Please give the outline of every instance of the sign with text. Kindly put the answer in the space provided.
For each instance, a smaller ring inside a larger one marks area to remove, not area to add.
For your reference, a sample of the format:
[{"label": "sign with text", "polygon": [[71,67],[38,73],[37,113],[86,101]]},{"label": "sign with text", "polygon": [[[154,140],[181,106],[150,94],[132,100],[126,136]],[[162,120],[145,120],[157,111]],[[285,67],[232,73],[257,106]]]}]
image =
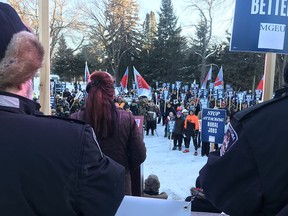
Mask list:
[{"label": "sign with text", "polygon": [[288,1],[272,0],[236,0],[233,28],[231,41],[230,48],[231,51],[242,51],[265,52],[283,53],[284,54],[288,53],[288,38],[287,27]]},{"label": "sign with text", "polygon": [[211,142],[215,143],[222,144],[224,136],[224,132],[226,120],[226,110],[222,109],[203,109],[202,114],[202,127],[201,131],[202,141]]},{"label": "sign with text", "polygon": [[134,116],[136,123],[142,135],[143,135],[143,128],[144,116]]}]

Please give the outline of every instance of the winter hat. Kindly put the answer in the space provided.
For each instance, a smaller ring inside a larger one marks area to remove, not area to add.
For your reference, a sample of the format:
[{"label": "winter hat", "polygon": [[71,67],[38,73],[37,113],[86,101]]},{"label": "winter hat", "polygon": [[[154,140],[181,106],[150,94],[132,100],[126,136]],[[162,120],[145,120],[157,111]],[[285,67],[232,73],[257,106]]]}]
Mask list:
[{"label": "winter hat", "polygon": [[181,111],[179,111],[175,114],[178,115],[182,115]]},{"label": "winter hat", "polygon": [[35,35],[29,32],[28,28],[25,26],[16,12],[10,5],[0,2],[0,24],[1,28],[0,35],[0,89],[4,89],[11,86],[17,86],[35,76],[36,72],[42,65],[44,51],[42,46]]},{"label": "winter hat", "polygon": [[151,176],[150,174],[146,180],[145,178],[145,186],[144,190],[146,191],[150,191],[158,193],[159,191],[160,186],[160,182],[157,176],[153,174],[151,174]]},{"label": "winter hat", "polygon": [[183,113],[188,113],[188,110],[187,109],[183,109],[182,112]]}]

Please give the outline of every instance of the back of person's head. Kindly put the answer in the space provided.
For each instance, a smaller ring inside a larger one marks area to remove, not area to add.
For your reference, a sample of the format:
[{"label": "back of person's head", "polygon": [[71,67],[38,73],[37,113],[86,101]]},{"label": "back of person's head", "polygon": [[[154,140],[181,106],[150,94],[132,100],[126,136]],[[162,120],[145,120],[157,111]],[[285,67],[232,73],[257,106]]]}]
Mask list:
[{"label": "back of person's head", "polygon": [[152,174],[150,175],[149,175],[147,179],[145,179],[144,191],[149,193],[150,192],[155,193],[153,194],[157,194],[159,193],[160,183],[160,182],[157,176],[153,174]]},{"label": "back of person's head", "polygon": [[114,132],[113,128],[114,123],[114,115],[116,107],[113,101],[114,93],[114,82],[113,78],[109,73],[101,71],[94,71],[90,76],[90,81],[87,86],[86,89],[88,96],[86,100],[85,118],[87,123],[88,123],[93,127],[97,137],[102,138],[106,138],[110,136]]},{"label": "back of person's head", "polygon": [[194,109],[189,109],[189,115],[194,115],[195,111],[194,113]]},{"label": "back of person's head", "polygon": [[17,13],[10,5],[0,2],[0,24],[1,28],[0,35],[0,90],[6,91],[8,88],[19,89],[20,84],[24,83],[34,77],[37,71],[42,65],[44,51],[42,46],[35,35],[31,33],[21,20]]}]

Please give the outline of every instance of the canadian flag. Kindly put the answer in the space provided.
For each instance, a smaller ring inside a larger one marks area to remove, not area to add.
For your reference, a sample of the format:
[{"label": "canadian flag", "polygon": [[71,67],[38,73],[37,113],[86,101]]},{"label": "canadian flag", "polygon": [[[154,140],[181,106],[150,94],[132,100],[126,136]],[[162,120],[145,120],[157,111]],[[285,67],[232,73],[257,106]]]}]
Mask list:
[{"label": "canadian flag", "polygon": [[223,76],[223,72],[222,65],[215,80],[214,85],[214,89],[224,89],[224,83]]},{"label": "canadian flag", "polygon": [[264,83],[264,76],[263,74],[262,78],[259,83],[256,89],[256,90],[260,90],[263,91]]},{"label": "canadian flag", "polygon": [[128,83],[128,66],[120,82],[121,86],[123,89],[123,90],[125,93],[129,91],[127,89]]},{"label": "canadian flag", "polygon": [[201,89],[206,89],[207,81],[211,80],[212,76],[212,66],[210,66],[210,68],[202,84]]},{"label": "canadian flag", "polygon": [[85,76],[84,74],[85,80],[83,80],[87,83],[90,82],[90,73],[88,68],[87,61],[85,63]]},{"label": "canadian flag", "polygon": [[150,87],[144,79],[135,68],[134,66],[133,68],[134,76],[136,87],[138,94],[138,96],[143,96],[152,97],[151,89]]}]

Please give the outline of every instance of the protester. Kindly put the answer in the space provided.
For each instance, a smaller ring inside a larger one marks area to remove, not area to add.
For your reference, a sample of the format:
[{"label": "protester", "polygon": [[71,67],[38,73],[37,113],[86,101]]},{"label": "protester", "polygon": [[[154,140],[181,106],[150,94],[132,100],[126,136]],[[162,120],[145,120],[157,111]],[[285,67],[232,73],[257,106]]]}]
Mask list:
[{"label": "protester", "polygon": [[[281,90],[281,94],[276,91],[276,98],[248,108],[235,114],[230,123],[224,138],[224,141],[219,151],[210,153],[207,163],[200,172],[200,181],[205,193],[207,199],[219,209],[230,215],[277,215],[286,205],[286,211],[281,212],[281,215],[288,215],[288,189],[287,185],[288,175],[287,150],[288,152],[286,126],[288,117],[287,108],[288,104],[287,87]],[[288,65],[285,66],[284,73],[285,86],[288,86]],[[267,125],[272,125],[274,126],[267,131]]]},{"label": "protester", "polygon": [[168,117],[166,119],[164,132],[164,134],[165,132],[164,137],[168,137],[169,140],[174,138],[173,137],[174,124],[171,124],[175,122],[175,120],[174,122],[175,117],[173,113],[174,112],[170,112]]},{"label": "protester", "polygon": [[144,189],[143,192],[143,196],[146,197],[152,198],[167,199],[168,197],[167,193],[163,192],[159,193],[160,183],[160,182],[157,175],[151,174],[150,174],[147,179],[145,179]]},{"label": "protester", "polygon": [[157,117],[159,114],[159,110],[157,106],[156,106],[152,100],[150,100],[149,102],[148,100],[147,111],[147,112],[144,117],[145,117],[146,135],[149,135],[149,131],[151,128],[151,134],[154,135],[154,130],[156,130],[156,125]]},{"label": "protester", "polygon": [[201,135],[201,130],[200,132],[202,125],[202,111],[199,111],[197,116],[198,118],[199,125],[198,142],[199,143],[201,142],[202,143],[201,154],[202,158],[204,156],[208,156],[210,152],[210,142],[206,141],[203,141]]},{"label": "protester", "polygon": [[192,138],[194,146],[195,152],[194,150],[194,155],[196,156],[198,155],[197,148],[198,150],[197,136],[199,132],[199,122],[198,117],[194,114],[194,110],[190,109],[192,110],[189,110],[189,114],[186,118],[184,124],[184,133],[187,138],[185,143],[185,148],[188,149],[189,149],[190,143],[191,138]]},{"label": "protester", "polygon": [[0,202],[1,215],[51,215],[55,216],[74,215],[105,215],[114,216],[124,196],[124,168],[120,165],[107,157],[101,152],[91,127],[80,122],[47,116],[39,112],[40,105],[32,100],[33,90],[31,81],[42,64],[44,53],[43,48],[35,35],[29,32],[15,11],[10,5],[0,2],[0,123],[1,150],[0,155],[1,161],[0,168],[2,172],[0,183],[0,189],[1,193]]},{"label": "protester", "polygon": [[71,118],[75,118],[80,120],[84,120],[92,126],[99,140],[100,147],[104,153],[125,167],[126,171],[125,180],[125,195],[132,195],[131,186],[131,176],[130,171],[139,168],[140,164],[146,159],[146,148],[140,131],[131,112],[125,111],[116,106],[113,100],[114,92],[114,81],[112,77],[108,72],[96,71],[91,74],[90,77],[91,82],[87,86],[86,90],[88,94],[86,101],[86,108],[76,113],[71,115]]},{"label": "protester", "polygon": [[131,103],[130,109],[132,113],[134,116],[138,116],[139,114],[138,105],[135,99],[133,99]]},{"label": "protester", "polygon": [[173,146],[172,150],[176,150],[178,146],[178,150],[181,151],[182,149],[183,136],[184,126],[184,121],[185,121],[183,117],[182,116],[182,112],[180,111],[178,111],[174,119],[175,123],[174,125],[173,136],[173,142],[174,146]]},{"label": "protester", "polygon": [[175,109],[172,106],[171,102],[168,102],[165,109],[165,115],[164,113],[163,123],[165,126],[165,132],[164,137],[167,137],[168,132],[169,132],[167,127],[167,123],[168,123],[171,117],[171,111],[173,115],[172,114],[173,118],[176,114],[176,113]]}]

